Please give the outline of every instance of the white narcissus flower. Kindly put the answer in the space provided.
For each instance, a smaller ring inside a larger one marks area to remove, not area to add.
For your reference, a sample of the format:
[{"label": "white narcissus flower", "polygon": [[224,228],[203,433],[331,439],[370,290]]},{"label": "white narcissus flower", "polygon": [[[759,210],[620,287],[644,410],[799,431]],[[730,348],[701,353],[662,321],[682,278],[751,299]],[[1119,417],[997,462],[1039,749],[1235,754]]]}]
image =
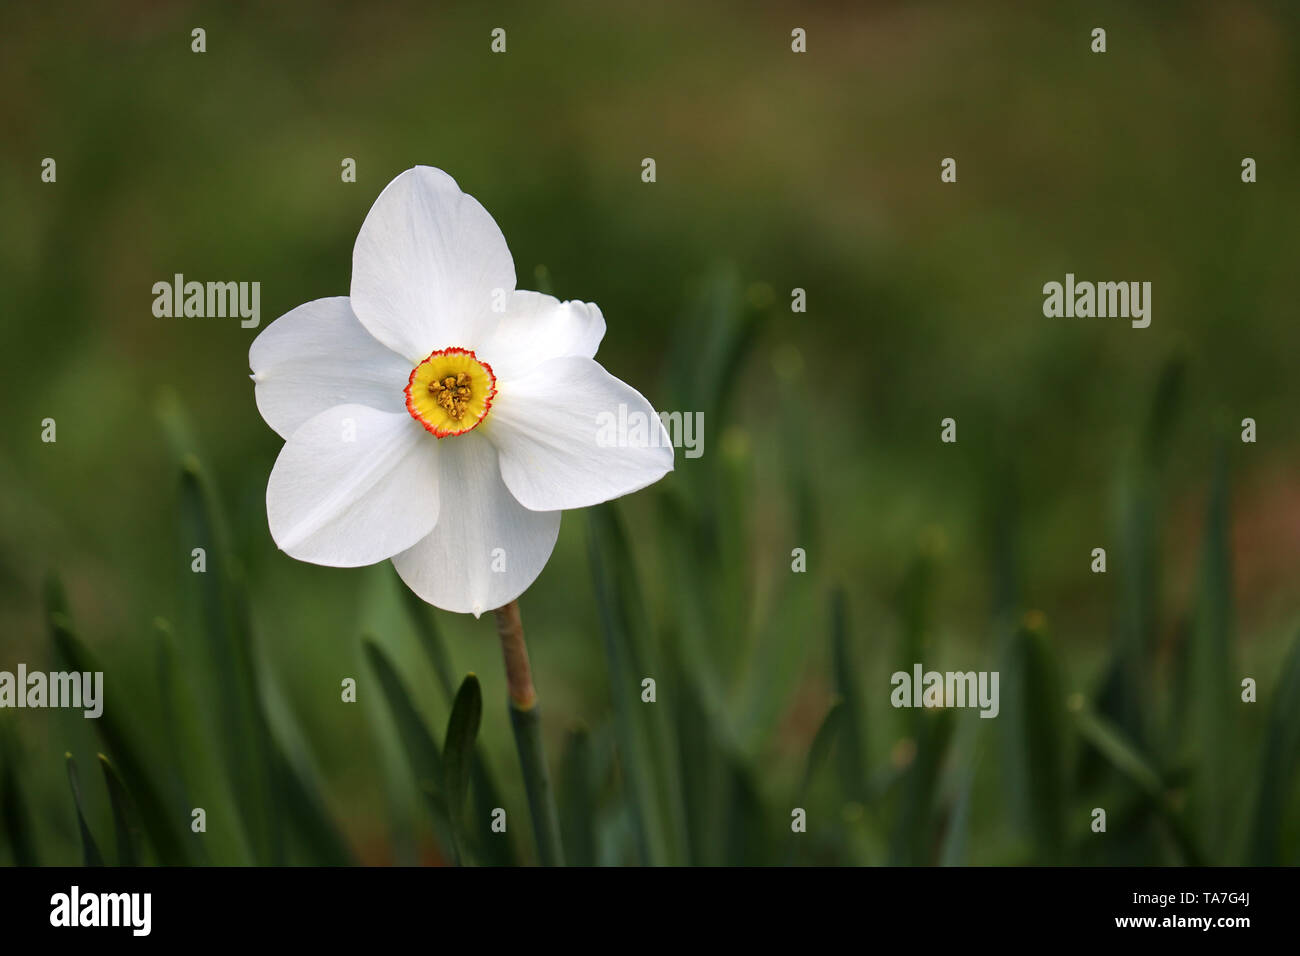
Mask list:
[{"label": "white narcissus flower", "polygon": [[[442,170],[420,166],[398,175],[375,200],[355,243],[350,297],[323,298],[300,305],[268,326],[249,349],[257,405],[266,422],[286,441],[268,480],[267,509],[271,534],[279,548],[297,559],[326,566],[359,567],[391,559],[405,583],[424,600],[446,610],[479,614],[514,600],[537,578],[554,548],[562,510],[589,506],[648,486],[673,468],[673,451],[663,426],[646,399],[593,359],[606,327],[597,306],[517,289],[513,261],[501,231],[486,210]],[[602,414],[649,423],[649,439],[632,444],[598,439]]]}]

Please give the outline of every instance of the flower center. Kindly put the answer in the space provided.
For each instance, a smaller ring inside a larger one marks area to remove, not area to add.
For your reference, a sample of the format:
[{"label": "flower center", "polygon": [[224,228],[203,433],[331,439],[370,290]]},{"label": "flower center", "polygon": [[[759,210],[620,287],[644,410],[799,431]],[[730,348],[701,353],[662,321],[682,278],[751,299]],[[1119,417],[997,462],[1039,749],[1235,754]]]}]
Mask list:
[{"label": "flower center", "polygon": [[446,348],[434,352],[413,369],[405,390],[407,410],[424,428],[439,438],[462,434],[476,427],[486,417],[496,393],[495,377],[489,365],[479,360],[473,351],[460,348]]}]

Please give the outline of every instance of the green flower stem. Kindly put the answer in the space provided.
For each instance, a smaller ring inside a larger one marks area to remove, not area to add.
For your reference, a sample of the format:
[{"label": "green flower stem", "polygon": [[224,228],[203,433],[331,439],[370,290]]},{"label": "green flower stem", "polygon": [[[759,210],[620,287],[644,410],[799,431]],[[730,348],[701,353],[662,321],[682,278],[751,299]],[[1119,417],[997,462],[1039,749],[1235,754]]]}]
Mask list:
[{"label": "green flower stem", "polygon": [[495,611],[498,634],[501,641],[506,672],[510,718],[518,749],[541,864],[545,866],[559,866],[564,864],[556,805],[542,742],[540,718],[517,601],[513,601]]}]

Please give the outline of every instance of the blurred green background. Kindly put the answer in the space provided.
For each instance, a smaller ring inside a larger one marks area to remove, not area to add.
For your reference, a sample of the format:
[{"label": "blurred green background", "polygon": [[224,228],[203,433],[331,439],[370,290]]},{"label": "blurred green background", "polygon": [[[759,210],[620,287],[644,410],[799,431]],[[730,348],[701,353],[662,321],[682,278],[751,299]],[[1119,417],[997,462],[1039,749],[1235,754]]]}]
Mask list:
[{"label": "blurred green background", "polygon": [[[440,863],[536,861],[492,621],[411,608],[390,565],[342,571],[298,563],[276,551],[265,526],[264,485],[281,443],[258,415],[246,366],[253,331],[230,319],[157,319],[151,314],[154,281],[261,281],[262,326],[305,300],[347,293],[356,229],[385,183],[416,163],[443,167],[490,210],[509,240],[521,286],[600,303],[610,328],[597,358],[661,408],[705,412],[704,452],[648,491],[564,520],[553,559],[521,601],[568,860],[581,863],[1300,863],[1299,511],[1294,224],[1300,220],[1300,16],[1294,4],[962,4],[371,5],[8,4],[0,15],[0,398],[0,669],[56,669],[92,654],[107,675],[105,719],[52,710],[0,711],[0,862],[78,863],[87,856],[63,754],[77,760],[84,825],[109,863],[119,859],[118,826],[143,861]],[[469,671],[483,682],[471,807],[455,822],[427,796],[456,688]],[[888,675],[917,663],[936,670],[1000,670],[1002,712],[893,710]],[[1118,319],[1044,319],[1041,286],[1064,277],[1153,282],[1153,323],[1141,331]],[[94,755],[115,766],[131,809],[118,814]],[[196,540],[211,546],[207,576],[189,571]],[[507,835],[488,833],[487,810],[507,809]],[[206,808],[207,833],[190,833],[190,808]],[[942,158],[957,159],[958,183],[939,182]],[[492,28],[507,29],[507,54],[489,52]],[[1095,26],[1108,30],[1108,53],[1089,52]],[[1107,574],[1089,572],[1094,547],[1107,549]],[[641,678],[657,679],[657,703],[641,703]],[[959,442],[941,444],[939,420],[951,416]],[[340,702],[343,678],[358,680],[358,703]],[[1257,420],[1258,443],[1240,442],[1242,418]],[[1258,680],[1258,703],[1241,702],[1242,678]],[[790,52],[792,28],[807,30],[807,54]],[[1258,183],[1240,182],[1245,156],[1258,161]],[[207,30],[207,53],[190,52],[192,28]],[[42,158],[57,160],[57,183],[40,182]],[[356,159],[358,182],[340,182],[342,158]],[[1107,833],[1091,832],[1092,808],[1107,809]],[[807,313],[790,312],[793,288],[807,290]],[[793,808],[807,810],[807,833],[791,833]],[[656,159],[657,183],[641,182],[642,158]],[[791,549],[806,549],[807,572],[791,572]],[[57,443],[40,441],[44,418],[57,419]]]}]

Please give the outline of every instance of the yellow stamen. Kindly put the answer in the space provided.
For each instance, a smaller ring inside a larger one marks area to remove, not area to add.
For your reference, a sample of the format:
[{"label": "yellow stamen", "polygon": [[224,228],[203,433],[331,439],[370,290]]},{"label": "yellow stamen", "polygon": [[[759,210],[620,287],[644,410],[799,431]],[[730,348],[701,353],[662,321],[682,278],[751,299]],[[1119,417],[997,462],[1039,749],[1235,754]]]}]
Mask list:
[{"label": "yellow stamen", "polygon": [[473,351],[459,348],[447,348],[433,352],[412,371],[405,393],[407,410],[427,430],[439,438],[462,434],[481,423],[489,411],[495,392],[495,377],[489,365],[478,359]]}]

